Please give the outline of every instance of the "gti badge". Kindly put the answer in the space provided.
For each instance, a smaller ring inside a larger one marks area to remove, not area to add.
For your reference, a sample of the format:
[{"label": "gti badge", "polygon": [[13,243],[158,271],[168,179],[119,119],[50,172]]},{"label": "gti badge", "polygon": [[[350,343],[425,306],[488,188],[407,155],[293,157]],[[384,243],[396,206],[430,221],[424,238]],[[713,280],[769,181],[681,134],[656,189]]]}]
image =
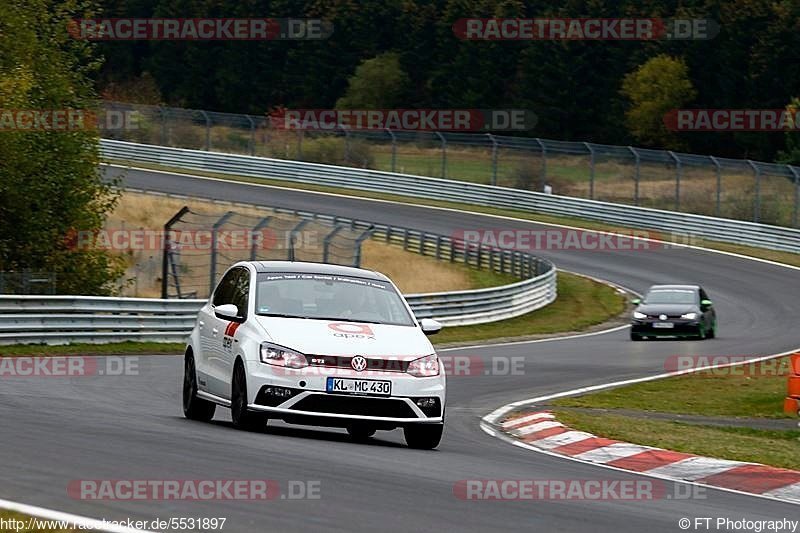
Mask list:
[{"label": "gti badge", "polygon": [[367,365],[367,360],[363,356],[357,355],[351,359],[351,366],[355,371],[360,372],[366,369]]}]

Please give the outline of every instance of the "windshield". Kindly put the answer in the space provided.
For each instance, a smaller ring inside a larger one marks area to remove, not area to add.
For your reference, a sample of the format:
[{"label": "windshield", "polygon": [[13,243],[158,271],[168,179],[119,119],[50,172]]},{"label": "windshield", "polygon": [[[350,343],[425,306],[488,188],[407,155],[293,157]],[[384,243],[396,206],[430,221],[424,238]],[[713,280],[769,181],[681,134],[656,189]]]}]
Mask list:
[{"label": "windshield", "polygon": [[407,326],[415,325],[400,296],[390,283],[376,280],[355,277],[319,274],[284,273],[261,273],[257,279],[256,312],[260,315],[377,323]]},{"label": "windshield", "polygon": [[645,303],[650,304],[693,304],[696,300],[694,291],[690,290],[655,290],[648,293],[645,299]]}]

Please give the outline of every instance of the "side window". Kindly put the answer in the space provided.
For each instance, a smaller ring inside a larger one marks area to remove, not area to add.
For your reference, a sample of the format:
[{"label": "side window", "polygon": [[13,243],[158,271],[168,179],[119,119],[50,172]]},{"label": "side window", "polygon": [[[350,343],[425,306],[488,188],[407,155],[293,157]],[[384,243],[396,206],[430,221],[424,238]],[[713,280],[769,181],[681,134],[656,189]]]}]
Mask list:
[{"label": "side window", "polygon": [[238,268],[232,291],[232,303],[236,305],[239,311],[239,316],[243,318],[247,318],[250,278],[250,271],[244,268]]},{"label": "side window", "polygon": [[211,305],[216,306],[227,304],[234,303],[233,298],[236,280],[239,276],[239,268],[228,271],[216,287]]},{"label": "side window", "polygon": [[701,288],[700,287],[699,294],[700,300],[707,300],[709,299],[705,291]]}]

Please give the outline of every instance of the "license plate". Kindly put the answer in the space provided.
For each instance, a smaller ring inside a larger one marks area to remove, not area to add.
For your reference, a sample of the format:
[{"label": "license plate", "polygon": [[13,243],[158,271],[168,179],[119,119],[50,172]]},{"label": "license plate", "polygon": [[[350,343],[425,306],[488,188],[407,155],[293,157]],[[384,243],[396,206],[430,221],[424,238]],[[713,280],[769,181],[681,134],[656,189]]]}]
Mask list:
[{"label": "license plate", "polygon": [[667,329],[674,328],[674,324],[669,322],[656,322],[652,324],[654,328],[660,328]]},{"label": "license plate", "polygon": [[328,377],[326,385],[327,392],[332,393],[361,394],[365,394],[387,396],[391,395],[391,382],[389,381],[340,378]]}]

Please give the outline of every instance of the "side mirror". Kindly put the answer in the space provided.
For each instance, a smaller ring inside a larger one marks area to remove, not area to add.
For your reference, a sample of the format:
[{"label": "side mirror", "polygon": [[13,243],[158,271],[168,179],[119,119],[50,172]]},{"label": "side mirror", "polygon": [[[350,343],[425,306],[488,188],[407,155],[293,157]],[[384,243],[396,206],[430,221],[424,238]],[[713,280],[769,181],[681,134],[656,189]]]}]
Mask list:
[{"label": "side mirror", "polygon": [[440,332],[442,328],[442,324],[435,320],[428,318],[424,318],[419,321],[420,326],[424,334],[430,336]]},{"label": "side mirror", "polygon": [[641,303],[641,299],[637,298],[634,299],[630,302],[634,305],[640,305]]},{"label": "side mirror", "polygon": [[217,317],[224,320],[241,321],[241,317],[239,314],[238,307],[233,304],[224,304],[218,306],[214,308],[214,312]]},{"label": "side mirror", "polygon": [[705,299],[700,302],[701,307],[708,308],[712,306],[713,305],[712,301]]}]

